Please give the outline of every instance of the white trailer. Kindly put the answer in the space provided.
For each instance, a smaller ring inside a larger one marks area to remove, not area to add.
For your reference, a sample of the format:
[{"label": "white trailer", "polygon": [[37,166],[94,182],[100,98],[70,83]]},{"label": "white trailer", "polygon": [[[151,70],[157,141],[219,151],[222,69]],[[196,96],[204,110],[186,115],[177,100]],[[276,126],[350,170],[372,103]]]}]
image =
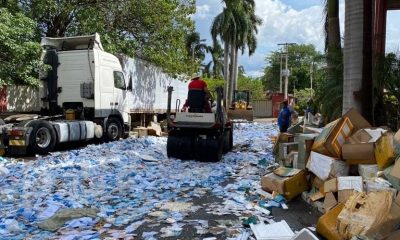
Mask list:
[{"label": "white trailer", "polygon": [[[171,85],[174,89],[174,96],[172,100],[174,104],[179,100],[182,106],[186,100],[188,89],[188,83],[177,78],[173,78],[167,74],[164,73],[161,68],[155,66],[148,62],[138,58],[131,58],[121,55],[119,57],[125,77],[127,80],[127,85],[130,90],[127,94],[128,107],[132,118],[138,120],[139,117],[142,123],[146,122],[145,115],[155,115],[166,114],[167,110],[168,94],[167,88]],[[149,117],[147,120],[152,120]]]},{"label": "white trailer", "polygon": [[[0,124],[0,131],[1,137],[0,148],[4,149],[13,154],[30,152],[41,154],[45,154],[52,150],[57,144],[78,141],[85,141],[95,138],[104,138],[109,141],[116,140],[128,134],[131,127],[131,114],[158,113],[167,113],[167,86],[175,86],[184,101],[186,97],[186,83],[170,78],[159,69],[144,61],[123,57],[117,57],[104,51],[100,41],[100,36],[96,34],[88,36],[57,38],[43,38],[41,44],[43,48],[43,62],[51,66],[50,70],[40,76],[41,81],[39,89],[30,89],[32,94],[26,93],[25,99],[15,88],[13,94],[7,97],[7,105],[10,110],[22,112],[40,112],[40,115],[16,115],[6,118],[4,123]],[[20,99],[12,99],[13,95]]]}]

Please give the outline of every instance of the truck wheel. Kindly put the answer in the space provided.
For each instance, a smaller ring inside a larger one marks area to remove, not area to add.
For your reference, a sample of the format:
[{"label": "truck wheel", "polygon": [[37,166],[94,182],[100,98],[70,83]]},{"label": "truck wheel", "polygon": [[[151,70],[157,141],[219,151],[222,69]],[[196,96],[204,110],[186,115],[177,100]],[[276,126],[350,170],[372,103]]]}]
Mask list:
[{"label": "truck wheel", "polygon": [[232,150],[233,146],[233,131],[232,127],[227,129],[226,130],[224,133],[223,151],[223,153],[226,153]]},{"label": "truck wheel", "polygon": [[36,120],[38,121],[33,121],[27,125],[30,127],[32,127],[32,131],[29,138],[29,144],[28,148],[31,153],[43,155],[47,154],[54,149],[56,142],[56,135],[55,131],[53,127],[49,122],[42,120]]},{"label": "truck wheel", "polygon": [[110,118],[109,118],[107,122],[105,135],[106,139],[106,141],[114,141],[119,140],[122,136],[122,126],[120,122],[117,118],[112,117]]}]

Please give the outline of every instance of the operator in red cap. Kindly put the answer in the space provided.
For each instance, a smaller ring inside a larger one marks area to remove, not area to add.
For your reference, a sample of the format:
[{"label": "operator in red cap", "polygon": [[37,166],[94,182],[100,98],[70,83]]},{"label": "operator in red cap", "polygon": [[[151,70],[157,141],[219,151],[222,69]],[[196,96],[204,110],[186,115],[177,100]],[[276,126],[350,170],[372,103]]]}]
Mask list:
[{"label": "operator in red cap", "polygon": [[[197,74],[193,74],[190,82],[188,86],[189,91],[192,90],[200,90],[204,91],[205,95],[204,104],[204,112],[207,113],[212,113],[210,101],[213,102],[213,99],[211,94],[207,87],[207,85],[205,81],[201,79],[199,75]],[[185,103],[183,106],[182,111],[186,111],[186,109],[188,106],[188,101],[187,99]]]}]

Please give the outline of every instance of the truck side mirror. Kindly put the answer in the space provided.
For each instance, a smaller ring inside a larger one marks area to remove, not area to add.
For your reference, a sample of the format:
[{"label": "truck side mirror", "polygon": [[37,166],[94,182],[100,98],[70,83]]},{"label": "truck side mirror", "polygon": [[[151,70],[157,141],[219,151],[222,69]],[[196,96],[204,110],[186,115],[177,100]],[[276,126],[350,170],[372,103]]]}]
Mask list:
[{"label": "truck side mirror", "polygon": [[127,89],[128,91],[132,91],[133,89],[132,75],[131,77],[130,75],[128,84]]}]

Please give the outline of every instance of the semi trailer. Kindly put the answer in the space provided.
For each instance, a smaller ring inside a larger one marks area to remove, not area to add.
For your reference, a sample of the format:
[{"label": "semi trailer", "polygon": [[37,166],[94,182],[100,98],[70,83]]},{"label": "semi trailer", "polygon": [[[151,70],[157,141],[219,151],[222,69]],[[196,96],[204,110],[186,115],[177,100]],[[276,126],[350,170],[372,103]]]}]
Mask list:
[{"label": "semi trailer", "polygon": [[[5,97],[6,101],[6,108],[12,109],[13,114],[7,113],[5,118],[0,120],[0,153],[21,154],[31,153],[36,154],[46,154],[54,149],[58,144],[99,139],[107,141],[114,141],[127,136],[131,129],[132,117],[145,118],[146,115],[167,114],[167,101],[161,96],[166,96],[167,88],[172,85],[179,90],[175,100],[187,97],[182,91],[186,88],[186,83],[170,77],[162,72],[162,70],[144,61],[123,56],[116,56],[104,51],[98,34],[86,36],[55,38],[43,38],[41,44],[43,51],[42,58],[44,63],[50,66],[49,70],[40,74],[40,83],[38,88],[32,88],[28,91],[23,87],[25,91],[18,91],[18,87],[12,87],[14,93],[3,91],[9,94]],[[17,96],[18,100],[11,100],[12,96]],[[23,111],[25,114],[15,114]]]}]

